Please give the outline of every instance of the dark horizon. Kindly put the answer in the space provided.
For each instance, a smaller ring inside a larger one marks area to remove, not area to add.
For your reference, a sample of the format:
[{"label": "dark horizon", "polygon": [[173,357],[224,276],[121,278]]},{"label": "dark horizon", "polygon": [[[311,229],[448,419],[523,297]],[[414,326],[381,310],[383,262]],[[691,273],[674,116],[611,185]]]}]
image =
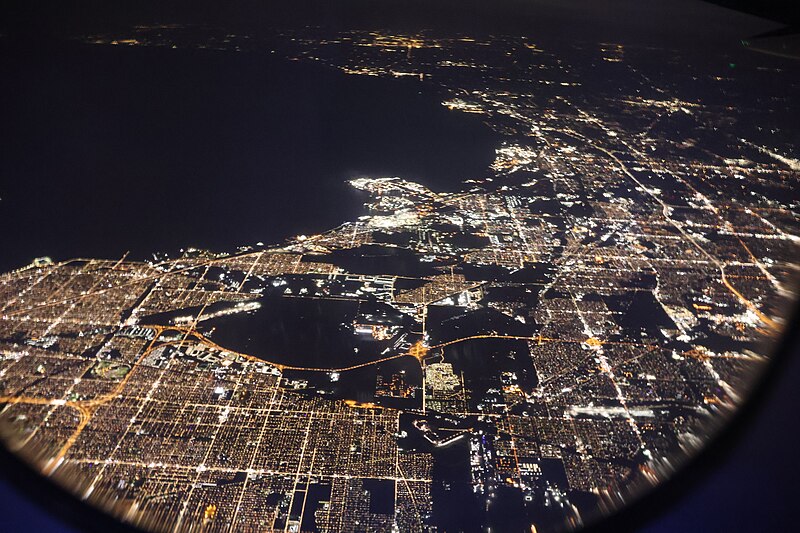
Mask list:
[{"label": "dark horizon", "polygon": [[385,29],[397,32],[413,32],[428,30],[455,33],[525,35],[530,37],[559,38],[584,42],[620,42],[630,44],[689,47],[713,44],[730,46],[747,37],[780,27],[778,23],[697,0],[678,0],[666,3],[653,0],[600,0],[586,3],[580,0],[503,0],[488,3],[478,0],[381,0],[379,8],[370,0],[271,2],[252,0],[235,0],[228,2],[182,0],[167,3],[149,0],[139,2],[123,11],[100,0],[35,3],[14,0],[4,5],[0,31],[11,36],[39,38],[46,36],[65,38],[88,33],[121,31],[140,24],[176,23],[218,26],[248,31],[303,26],[321,26],[334,31],[342,29]]}]

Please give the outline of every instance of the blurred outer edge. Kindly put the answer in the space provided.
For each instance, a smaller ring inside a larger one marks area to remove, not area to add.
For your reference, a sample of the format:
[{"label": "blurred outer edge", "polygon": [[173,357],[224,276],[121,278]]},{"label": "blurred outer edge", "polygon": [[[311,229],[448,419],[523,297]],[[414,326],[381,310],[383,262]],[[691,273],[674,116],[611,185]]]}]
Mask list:
[{"label": "blurred outer edge", "polygon": [[611,515],[588,527],[584,531],[595,533],[633,531],[657,520],[683,499],[691,497],[691,491],[728,460],[746,432],[756,419],[773,390],[790,358],[800,357],[800,301],[796,301],[786,323],[781,336],[775,344],[771,358],[747,395],[746,399],[701,447],[695,454],[687,457],[669,477],[617,510]]},{"label": "blurred outer edge", "polygon": [[120,521],[109,514],[81,500],[62,486],[35,470],[32,466],[9,451],[4,443],[0,443],[0,475],[12,484],[16,490],[68,527],[73,527],[79,530],[95,533],[114,531],[135,533],[141,530]]}]

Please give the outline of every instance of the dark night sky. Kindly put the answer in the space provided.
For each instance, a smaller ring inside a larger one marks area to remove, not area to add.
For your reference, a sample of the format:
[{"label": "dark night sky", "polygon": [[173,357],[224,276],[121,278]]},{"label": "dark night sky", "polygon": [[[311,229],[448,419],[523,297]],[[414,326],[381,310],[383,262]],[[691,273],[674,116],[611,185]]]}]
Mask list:
[{"label": "dark night sky", "polygon": [[475,33],[502,32],[566,37],[584,41],[637,43],[664,46],[727,43],[777,27],[774,23],[695,0],[673,0],[666,2],[655,0],[504,0],[488,2],[479,0],[352,0],[348,1],[302,0],[291,2],[275,2],[260,0],[234,0],[227,2],[211,2],[206,0],[163,2],[147,0],[137,2],[123,11],[116,5],[101,0],[79,1],[71,0],[50,4],[14,0],[8,3],[1,25],[8,34],[24,32],[36,37],[46,33],[61,35],[85,31],[106,31],[139,23],[165,22],[200,23],[255,29],[271,26],[304,24],[346,27],[386,27],[395,30],[437,29]]}]

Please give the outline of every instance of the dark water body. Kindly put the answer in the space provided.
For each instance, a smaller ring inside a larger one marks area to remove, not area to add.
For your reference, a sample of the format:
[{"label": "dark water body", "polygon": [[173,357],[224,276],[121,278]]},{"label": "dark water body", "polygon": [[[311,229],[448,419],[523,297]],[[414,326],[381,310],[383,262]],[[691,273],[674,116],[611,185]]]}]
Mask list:
[{"label": "dark water body", "polygon": [[471,485],[469,455],[469,440],[461,439],[449,447],[432,449],[434,460],[432,472],[433,481],[431,488],[433,503],[431,523],[437,526],[443,531],[480,531],[483,517],[481,503],[475,495]]},{"label": "dark water body", "polygon": [[495,334],[515,336],[532,336],[535,332],[535,328],[529,324],[523,324],[491,308],[485,308],[472,311],[467,311],[462,308],[455,308],[451,306],[429,306],[428,312],[429,324],[427,331],[431,344],[445,343],[460,338],[478,335],[490,335]]},{"label": "dark water body", "polygon": [[0,45],[0,122],[0,220],[2,224],[0,270],[6,271],[45,254],[60,259],[81,256],[114,258],[129,250],[138,258],[191,245],[223,251],[254,242],[277,243],[292,235],[321,231],[361,214],[361,198],[344,180],[357,175],[395,175],[421,182],[435,189],[457,189],[462,179],[482,175],[493,157],[494,134],[476,118],[446,110],[431,86],[410,80],[388,80],[351,76],[313,64],[283,61],[274,55],[56,43],[32,46],[3,41]]},{"label": "dark water body", "polygon": [[395,482],[391,480],[377,479],[365,479],[362,483],[365,490],[369,493],[370,499],[369,509],[370,513],[389,515],[393,514],[395,510],[394,502],[395,498]]},{"label": "dark water body", "polygon": [[[298,298],[286,298],[271,296],[260,299],[262,307],[251,313],[218,317],[202,322],[201,331],[210,334],[214,341],[227,348],[251,354],[272,362],[297,366],[320,368],[339,368],[357,363],[357,355],[374,357],[386,343],[371,342],[363,343],[353,332],[352,324],[358,313],[360,303],[353,301]],[[362,347],[361,355],[354,351]]]},{"label": "dark water body", "polygon": [[322,507],[322,501],[330,501],[331,491],[331,485],[328,483],[311,483],[308,488],[306,499],[305,511],[303,514],[303,519],[301,526],[301,531],[319,531],[316,524],[315,515],[316,510]]},{"label": "dark water body", "polygon": [[660,328],[677,329],[677,327],[651,293],[637,290],[629,300],[618,296],[606,296],[602,298],[610,310],[622,313],[618,321],[623,330],[623,334],[629,338],[638,339],[643,337],[650,338],[657,338],[660,334]]},{"label": "dark water body", "polygon": [[[439,273],[435,268],[442,265],[422,261],[416,253],[408,249],[374,244],[368,244],[350,249],[336,250],[327,255],[323,260],[342,268],[349,272],[370,275],[393,275],[418,277],[431,276]],[[318,258],[310,257],[311,261]]]}]

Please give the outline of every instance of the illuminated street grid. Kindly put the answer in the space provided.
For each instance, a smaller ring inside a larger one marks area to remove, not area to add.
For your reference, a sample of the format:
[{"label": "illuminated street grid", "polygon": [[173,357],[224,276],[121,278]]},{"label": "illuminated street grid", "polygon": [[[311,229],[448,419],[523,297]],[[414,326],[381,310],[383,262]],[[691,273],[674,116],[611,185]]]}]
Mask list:
[{"label": "illuminated street grid", "polygon": [[[456,488],[434,474],[438,450],[462,450],[467,488],[489,525],[496,497],[514,501],[518,515],[542,530],[571,528],[624,501],[640,487],[656,483],[692,453],[744,397],[767,358],[766,343],[782,329],[781,306],[788,300],[798,252],[798,161],[784,148],[737,136],[735,122],[747,109],[682,99],[679,89],[647,79],[622,45],[601,45],[570,49],[596,63],[594,77],[621,81],[615,92],[588,92],[589,76],[569,60],[525,39],[440,38],[357,32],[324,37],[309,30],[279,37],[286,56],[321,62],[350,74],[400,77],[437,86],[450,109],[478,115],[503,138],[487,176],[469,178],[458,192],[438,192],[401,178],[358,178],[350,184],[370,194],[362,217],[322,234],[294,237],[279,247],[247,246],[230,255],[187,249],[182,257],[159,262],[83,259],[52,263],[45,259],[0,278],[0,390],[5,441],[43,472],[127,521],[157,530],[253,531],[257,530],[408,531],[442,528],[436,498]],[[387,347],[377,355],[350,354],[345,364],[310,366],[264,360],[217,344],[207,323],[252,315],[265,294],[279,297],[388,304],[414,324],[360,320],[349,332]],[[336,250],[368,250],[381,244],[410,250],[427,275],[347,271],[333,259]],[[414,363],[419,371],[392,370],[372,379],[370,398],[327,398],[315,383],[403,361]],[[92,37],[99,44],[197,46],[162,29],[140,28],[134,37]],[[202,44],[230,50],[260,46],[233,34]],[[390,490],[388,509],[370,501],[381,483]],[[738,86],[734,72],[701,83]],[[492,361],[488,371],[469,370],[477,357]],[[412,432],[428,447],[406,444]],[[169,321],[148,321],[148,317],[171,312]],[[769,103],[778,112],[791,104],[780,100]],[[673,123],[690,123],[677,138]]]}]

